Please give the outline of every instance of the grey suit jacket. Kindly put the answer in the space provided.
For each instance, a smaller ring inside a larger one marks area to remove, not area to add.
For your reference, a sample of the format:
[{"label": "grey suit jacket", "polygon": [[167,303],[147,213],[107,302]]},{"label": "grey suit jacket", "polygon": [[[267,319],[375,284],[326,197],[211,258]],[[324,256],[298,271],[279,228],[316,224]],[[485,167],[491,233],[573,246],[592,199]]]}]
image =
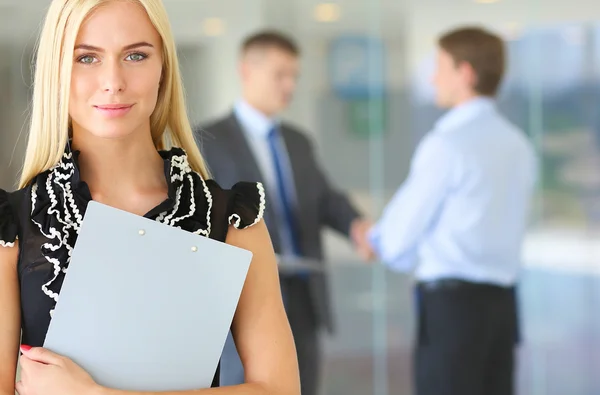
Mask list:
[{"label": "grey suit jacket", "polygon": [[[318,260],[324,265],[323,243],[321,233],[322,227],[327,226],[345,235],[349,234],[351,223],[359,214],[347,197],[332,186],[317,162],[312,144],[303,133],[291,126],[284,123],[280,127],[281,134],[289,156],[297,197],[296,217],[299,225],[299,242],[303,256]],[[238,181],[265,182],[263,177],[242,129],[233,112],[225,118],[203,127],[197,128],[195,132],[203,155],[214,178],[222,187],[228,188]],[[316,316],[320,324],[333,331],[333,318],[325,269],[322,274],[311,276],[311,296]],[[267,202],[265,221],[270,233],[276,254],[280,249],[279,233],[272,206]],[[267,196],[272,195],[267,189]]]}]

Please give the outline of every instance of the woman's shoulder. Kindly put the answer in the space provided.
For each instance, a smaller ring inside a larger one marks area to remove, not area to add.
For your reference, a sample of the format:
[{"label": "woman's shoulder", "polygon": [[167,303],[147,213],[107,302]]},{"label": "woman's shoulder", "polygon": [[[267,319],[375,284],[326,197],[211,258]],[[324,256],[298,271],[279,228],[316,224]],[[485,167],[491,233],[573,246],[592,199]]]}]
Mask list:
[{"label": "woman's shoulder", "polygon": [[[65,190],[57,187],[58,180],[56,177],[52,178],[53,168],[40,173],[31,180],[24,186],[18,189],[11,191],[0,188],[0,245],[12,246],[19,237],[20,233],[26,229],[29,222],[35,216],[43,223],[48,222],[45,213],[44,208],[52,198],[57,199],[61,197],[56,195]],[[38,218],[44,214],[44,218]],[[65,179],[65,182],[71,180]]]},{"label": "woman's shoulder", "polygon": [[23,215],[27,213],[30,206],[29,192],[31,185],[11,192],[0,188],[0,246],[5,247],[12,247],[18,238],[19,230],[21,226],[19,222]]},{"label": "woman's shoulder", "polygon": [[252,226],[258,223],[263,218],[266,208],[266,197],[263,185],[259,182],[238,182],[229,188],[223,188],[215,179],[210,179],[205,182],[212,197],[213,220],[217,221],[225,219],[227,224],[239,229],[244,229]]},{"label": "woman's shoulder", "polygon": [[257,182],[238,182],[229,188],[224,188],[214,179],[207,177],[193,170],[188,161],[187,155],[183,149],[175,147],[167,151],[161,151],[161,154],[167,162],[169,191],[169,195],[174,203],[172,210],[163,212],[156,218],[160,221],[167,220],[168,224],[177,225],[185,229],[220,240],[224,239],[227,233],[227,228],[231,225],[238,229],[244,229],[258,223],[263,217],[266,205],[265,192],[262,184]]}]

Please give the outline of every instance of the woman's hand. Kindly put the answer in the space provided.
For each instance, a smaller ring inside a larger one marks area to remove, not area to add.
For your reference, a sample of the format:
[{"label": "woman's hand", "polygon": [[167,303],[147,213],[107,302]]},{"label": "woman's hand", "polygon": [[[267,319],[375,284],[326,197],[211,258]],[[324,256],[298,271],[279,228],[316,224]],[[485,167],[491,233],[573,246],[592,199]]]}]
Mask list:
[{"label": "woman's hand", "polygon": [[21,379],[16,385],[16,389],[19,395],[86,395],[96,393],[99,387],[90,376],[90,375],[68,358],[56,354],[44,348],[33,348],[26,346],[21,346],[21,351],[23,355],[20,357],[21,375]]}]

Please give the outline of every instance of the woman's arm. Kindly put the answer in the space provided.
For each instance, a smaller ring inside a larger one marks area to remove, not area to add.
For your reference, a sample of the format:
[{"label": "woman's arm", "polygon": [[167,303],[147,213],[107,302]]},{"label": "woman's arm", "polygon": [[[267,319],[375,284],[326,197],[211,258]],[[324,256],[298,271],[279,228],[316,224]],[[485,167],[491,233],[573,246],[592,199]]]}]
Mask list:
[{"label": "woman's arm", "polygon": [[283,307],[276,260],[266,226],[261,222],[245,230],[230,229],[227,239],[227,243],[253,252],[253,257],[232,325],[232,329],[238,351],[244,367],[246,383],[241,385],[192,391],[155,393],[141,392],[132,392],[109,389],[94,385],[87,374],[72,362],[47,350],[39,348],[23,350],[24,355],[21,359],[22,370],[35,380],[19,383],[17,388],[33,386],[31,394],[38,394],[37,389],[47,395],[227,395],[300,395],[299,375],[296,352],[290,327]]},{"label": "woman's arm", "polygon": [[0,352],[0,395],[14,395],[18,350],[20,339],[20,313],[19,286],[17,272],[18,246],[16,242],[14,247],[4,247],[0,246]]},{"label": "woman's arm", "polygon": [[[254,255],[233,323],[232,330],[238,352],[244,367],[246,383],[256,385],[259,393],[271,394],[300,395],[300,387],[297,356],[292,334],[283,304],[276,259],[267,229],[263,220],[256,225],[244,230],[231,229],[227,239],[227,243],[252,251]],[[239,392],[230,393],[246,393],[240,388]]]}]

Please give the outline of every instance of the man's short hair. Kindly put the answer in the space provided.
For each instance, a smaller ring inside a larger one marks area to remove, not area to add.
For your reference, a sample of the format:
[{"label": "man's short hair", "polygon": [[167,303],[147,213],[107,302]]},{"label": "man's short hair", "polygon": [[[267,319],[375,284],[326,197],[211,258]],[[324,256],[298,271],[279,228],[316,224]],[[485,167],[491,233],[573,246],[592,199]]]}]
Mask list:
[{"label": "man's short hair", "polygon": [[242,53],[246,53],[250,50],[257,49],[267,49],[274,48],[288,53],[297,57],[300,53],[299,48],[295,41],[283,33],[273,30],[265,30],[256,33],[246,38],[241,46]]},{"label": "man's short hair", "polygon": [[466,62],[471,65],[477,77],[477,82],[473,88],[479,94],[488,96],[492,96],[496,95],[505,72],[505,48],[502,38],[480,27],[465,27],[450,31],[440,37],[438,43],[439,47],[450,55],[454,60],[456,64]]}]

